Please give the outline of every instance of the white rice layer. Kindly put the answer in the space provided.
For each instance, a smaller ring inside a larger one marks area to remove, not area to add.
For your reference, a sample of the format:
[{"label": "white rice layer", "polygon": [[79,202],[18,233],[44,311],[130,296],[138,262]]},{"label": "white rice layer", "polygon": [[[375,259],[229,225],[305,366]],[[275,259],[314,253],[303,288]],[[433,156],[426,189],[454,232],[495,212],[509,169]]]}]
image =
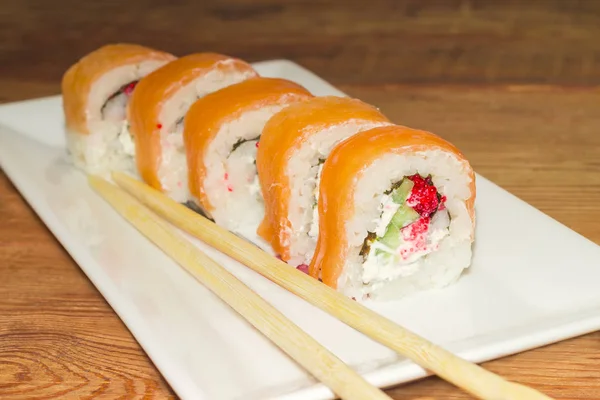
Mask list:
[{"label": "white rice layer", "polygon": [[389,123],[357,120],[350,120],[343,124],[325,129],[310,137],[293,155],[288,163],[286,173],[289,179],[291,193],[287,216],[291,227],[289,249],[290,247],[290,258],[287,262],[292,265],[309,264],[315,250],[318,233],[318,212],[316,212],[321,165],[318,160],[325,160],[335,145],[347,138],[359,132],[380,126],[389,125]]},{"label": "white rice layer", "polygon": [[133,153],[133,143],[126,126],[118,134],[112,129],[98,131],[85,135],[71,132],[67,132],[66,138],[71,162],[77,167],[88,173],[108,177],[111,171],[119,171],[133,175],[138,176]]},{"label": "white rice layer", "polygon": [[[338,282],[338,289],[348,296],[358,299],[370,298],[382,300],[400,298],[416,291],[444,287],[455,281],[471,261],[471,235],[472,223],[464,201],[470,196],[469,177],[462,163],[452,154],[437,150],[433,150],[407,155],[390,154],[381,158],[365,169],[356,187],[354,217],[346,222],[347,243],[349,250],[346,264]],[[418,174],[422,176],[431,175],[433,183],[440,194],[446,197],[445,212],[438,211],[432,219],[427,239],[431,246],[428,250],[395,265],[366,261],[360,253],[365,239],[369,232],[375,232],[382,217],[380,205],[385,194],[393,185],[404,177]]]},{"label": "white rice layer", "polygon": [[215,69],[182,87],[170,98],[165,103],[160,114],[158,123],[162,126],[160,132],[162,153],[158,171],[158,177],[166,194],[174,200],[182,203],[188,201],[190,197],[188,186],[188,175],[186,154],[183,141],[183,118],[191,106],[196,100],[220,89],[245,80],[253,76],[252,72],[225,71]]},{"label": "white rice layer", "polygon": [[135,167],[133,142],[129,134],[126,119],[126,109],[129,97],[122,93],[110,99],[115,94],[124,86],[137,81],[167,62],[152,60],[134,64],[130,64],[116,68],[105,74],[94,83],[88,98],[87,114],[87,120],[89,135],[71,131],[67,132],[67,146],[71,159],[75,166],[89,173],[106,175],[112,170],[119,170],[124,172],[135,173]]},{"label": "white rice layer", "polygon": [[[207,169],[207,174],[204,185],[207,196],[214,209],[211,214],[216,223],[232,231],[248,237],[254,237],[257,228],[264,215],[264,204],[258,180],[255,163],[258,139],[262,132],[264,126],[271,116],[285,107],[285,105],[271,105],[257,110],[245,112],[237,119],[223,125],[203,156]],[[232,150],[235,144],[241,141],[246,141]]]}]

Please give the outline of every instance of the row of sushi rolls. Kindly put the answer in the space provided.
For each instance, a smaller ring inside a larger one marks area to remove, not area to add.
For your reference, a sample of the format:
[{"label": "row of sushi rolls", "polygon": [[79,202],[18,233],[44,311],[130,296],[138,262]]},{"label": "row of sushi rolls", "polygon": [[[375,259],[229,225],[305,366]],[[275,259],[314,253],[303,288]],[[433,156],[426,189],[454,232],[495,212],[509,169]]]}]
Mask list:
[{"label": "row of sushi rolls", "polygon": [[137,44],[119,43],[105,45],[80,58],[62,77],[62,97],[69,158],[74,166],[90,174],[109,176],[111,171],[127,172],[174,200],[196,209],[220,226],[244,238],[341,293],[356,300],[394,300],[419,291],[445,287],[456,282],[471,264],[475,225],[475,174],[462,153],[453,145],[436,134],[392,123],[377,107],[347,96],[315,96],[301,85],[291,80],[261,76],[248,62],[212,51],[179,56]]}]

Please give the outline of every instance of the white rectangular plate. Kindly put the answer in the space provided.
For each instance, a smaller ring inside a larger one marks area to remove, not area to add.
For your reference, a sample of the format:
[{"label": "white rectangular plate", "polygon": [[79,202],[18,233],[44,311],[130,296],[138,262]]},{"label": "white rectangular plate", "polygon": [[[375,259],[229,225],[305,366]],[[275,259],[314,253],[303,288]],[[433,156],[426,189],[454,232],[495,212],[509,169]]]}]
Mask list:
[{"label": "white rectangular plate", "polygon": [[[332,399],[332,393],[321,385],[133,228],[88,187],[85,177],[65,162],[64,136],[61,98],[57,96],[0,106],[0,164],[14,184],[118,314],[180,397],[184,399]],[[469,360],[481,362],[600,329],[600,247],[478,175],[477,219],[478,223],[472,268],[456,284],[443,290],[424,292],[401,301],[367,305],[380,313]],[[364,375],[373,384],[384,387],[425,376],[425,371],[227,257],[195,241],[205,251],[264,297],[325,346]],[[288,61],[267,61],[255,65],[261,75],[285,78],[298,82],[317,95],[344,95],[312,73]]]}]

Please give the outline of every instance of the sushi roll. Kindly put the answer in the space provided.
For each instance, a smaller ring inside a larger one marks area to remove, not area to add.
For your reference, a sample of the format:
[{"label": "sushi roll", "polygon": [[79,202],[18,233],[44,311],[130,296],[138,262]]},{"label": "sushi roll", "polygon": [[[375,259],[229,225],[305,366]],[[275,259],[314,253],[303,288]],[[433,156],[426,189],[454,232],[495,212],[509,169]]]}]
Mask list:
[{"label": "sushi roll", "polygon": [[311,93],[300,85],[284,79],[258,77],[232,85],[208,95],[194,103],[186,116],[184,126],[184,143],[187,150],[187,158],[189,171],[189,187],[192,201],[218,224],[251,240],[256,237],[256,229],[264,213],[262,194],[259,185],[255,163],[256,153],[260,145],[262,131],[265,124],[273,115],[293,104],[305,101],[313,97]]},{"label": "sushi roll", "polygon": [[186,156],[183,144],[183,125],[184,117],[190,107],[196,100],[225,87],[259,75],[248,63],[238,59],[215,53],[196,53],[179,58],[148,75],[138,84],[131,98],[128,110],[128,116],[131,134],[134,139],[137,170],[142,179],[150,186],[163,192],[174,200],[182,203],[188,201]]},{"label": "sushi roll", "polygon": [[472,255],[471,247],[474,240],[475,216],[474,204],[476,196],[475,175],[469,163],[456,147],[432,133],[399,126],[388,126],[361,132],[336,146],[324,164],[321,177],[318,208],[319,214],[319,233],[315,255],[309,266],[309,274],[350,297],[357,299],[397,299],[417,291],[443,287],[453,283],[470,264]]},{"label": "sushi roll", "polygon": [[64,117],[65,121],[67,149],[71,160],[75,166],[87,172],[103,174],[112,169],[131,171],[134,166],[131,140],[126,127],[126,108],[130,97],[139,81],[147,75],[176,58],[172,54],[133,44],[122,43],[106,45],[86,55],[68,69],[63,76],[61,84]]},{"label": "sushi roll", "polygon": [[318,234],[318,220],[317,205],[319,181],[322,167],[332,148],[341,141],[361,131],[392,124],[377,108],[358,100],[344,97],[324,96],[290,106],[273,116],[264,127],[256,158],[256,164],[265,204],[265,213],[257,232],[260,238],[268,242],[281,259],[295,266],[309,263],[312,258]]}]

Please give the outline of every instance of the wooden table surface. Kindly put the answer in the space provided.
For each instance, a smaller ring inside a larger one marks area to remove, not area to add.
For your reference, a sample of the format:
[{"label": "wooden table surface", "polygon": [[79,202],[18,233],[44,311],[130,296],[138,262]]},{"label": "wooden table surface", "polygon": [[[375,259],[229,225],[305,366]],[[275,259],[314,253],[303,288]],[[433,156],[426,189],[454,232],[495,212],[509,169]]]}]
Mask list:
[{"label": "wooden table surface", "polygon": [[[600,83],[600,1],[582,0],[516,2],[486,1],[284,1],[268,0],[183,2],[138,1],[114,2],[0,0],[0,101],[6,102],[59,93],[60,74],[80,56],[107,42],[128,41],[154,46],[179,54],[208,50],[231,54],[252,61],[285,57],[304,65],[350,94],[380,107],[395,122],[436,132],[461,147],[478,172],[600,245],[600,92],[594,88]],[[0,177],[0,399],[93,398],[172,398],[176,397],[119,318],[2,173]],[[487,368],[509,379],[535,387],[558,399],[600,399],[600,333],[595,333],[483,364]],[[388,389],[396,399],[468,399],[462,391],[434,377]]]}]

